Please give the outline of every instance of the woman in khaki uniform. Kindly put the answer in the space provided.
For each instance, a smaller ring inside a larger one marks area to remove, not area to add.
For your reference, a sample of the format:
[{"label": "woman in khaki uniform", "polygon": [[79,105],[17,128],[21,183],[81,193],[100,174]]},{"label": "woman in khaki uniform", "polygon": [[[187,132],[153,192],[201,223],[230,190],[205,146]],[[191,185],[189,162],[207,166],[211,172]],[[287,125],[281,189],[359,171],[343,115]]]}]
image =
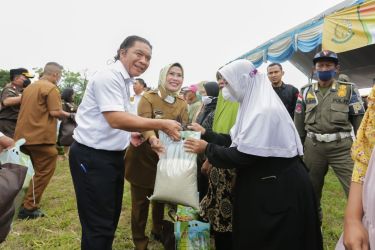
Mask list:
[{"label": "woman in khaki uniform", "polygon": [[[152,195],[156,176],[156,170],[158,159],[158,155],[151,149],[151,145],[156,145],[160,143],[158,137],[157,131],[148,131],[141,133],[146,142],[137,147],[130,145],[125,156],[125,179],[130,182],[131,186],[132,211],[131,214],[131,225],[133,241],[137,250],[147,249],[149,239],[145,234],[145,229],[148,215],[149,203],[148,197]],[[176,120],[184,125],[188,123],[188,115],[186,102],[178,96],[183,82],[183,67],[178,63],[173,63],[163,68],[160,73],[158,89],[144,94],[139,103],[138,108],[138,115],[142,117],[161,119],[171,119]],[[153,224],[151,234],[160,241],[161,227],[164,211],[164,205],[153,201],[152,206],[152,214]]]}]

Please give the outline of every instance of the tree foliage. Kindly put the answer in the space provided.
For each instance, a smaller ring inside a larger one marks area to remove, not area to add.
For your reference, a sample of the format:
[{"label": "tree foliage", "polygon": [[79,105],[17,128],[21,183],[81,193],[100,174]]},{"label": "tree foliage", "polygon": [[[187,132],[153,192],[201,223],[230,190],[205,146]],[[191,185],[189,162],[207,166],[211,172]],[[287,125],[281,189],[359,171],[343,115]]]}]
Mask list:
[{"label": "tree foliage", "polygon": [[82,74],[79,72],[74,72],[66,70],[64,70],[63,73],[62,77],[62,81],[59,85],[59,87],[61,91],[65,88],[69,88],[67,87],[73,88],[73,89],[75,93],[74,100],[77,105],[79,105],[81,101],[88,82],[87,77],[87,70]]},{"label": "tree foliage", "polygon": [[2,89],[6,84],[10,82],[10,75],[9,70],[6,70],[0,69],[0,89]]}]

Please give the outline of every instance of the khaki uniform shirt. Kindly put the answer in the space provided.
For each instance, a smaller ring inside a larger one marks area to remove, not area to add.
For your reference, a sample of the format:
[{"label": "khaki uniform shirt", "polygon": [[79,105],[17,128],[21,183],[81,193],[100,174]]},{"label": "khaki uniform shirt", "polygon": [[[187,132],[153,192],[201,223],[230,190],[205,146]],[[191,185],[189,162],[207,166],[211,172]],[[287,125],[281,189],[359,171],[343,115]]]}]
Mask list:
[{"label": "khaki uniform shirt", "polygon": [[352,83],[334,81],[331,86],[324,95],[319,89],[318,83],[313,83],[302,87],[296,104],[294,120],[297,129],[303,142],[307,132],[319,133],[320,134],[330,134],[340,132],[350,132],[353,126],[355,134],[360,124],[364,113],[363,104],[356,85]]},{"label": "khaki uniform shirt", "polygon": [[[147,141],[137,147],[130,145],[127,150],[125,158],[125,177],[131,184],[145,188],[153,189],[156,176],[156,171],[157,163],[159,159],[156,153],[151,148],[150,144]],[[145,118],[168,119],[176,120],[183,125],[187,124],[188,120],[187,103],[182,99],[177,96],[175,102],[171,104],[166,102],[159,96],[157,91],[152,91],[144,94],[139,103],[138,108],[138,115]],[[157,131],[147,131],[142,133],[144,138],[147,140],[151,135],[157,135]]]},{"label": "khaki uniform shirt", "polygon": [[26,138],[26,145],[49,144],[56,144],[57,136],[57,119],[53,117],[49,114],[49,111],[57,111],[62,109],[60,93],[56,85],[46,80],[40,80],[32,84],[31,84],[24,90],[21,101],[21,107],[15,132],[15,139]]},{"label": "khaki uniform shirt", "polygon": [[17,97],[21,94],[22,88],[18,88],[10,83],[5,86],[1,93],[1,102],[0,119],[11,120],[17,121],[15,120],[17,120],[20,108],[20,105],[4,106],[3,102],[6,98],[11,97]]}]

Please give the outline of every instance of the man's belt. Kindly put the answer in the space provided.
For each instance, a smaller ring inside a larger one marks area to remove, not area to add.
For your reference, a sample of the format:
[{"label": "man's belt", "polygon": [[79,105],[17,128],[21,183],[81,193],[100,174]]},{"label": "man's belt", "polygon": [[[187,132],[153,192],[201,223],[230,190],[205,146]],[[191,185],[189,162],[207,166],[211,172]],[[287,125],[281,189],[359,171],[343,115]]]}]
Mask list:
[{"label": "man's belt", "polygon": [[341,132],[329,134],[320,134],[311,132],[307,132],[307,137],[311,138],[314,140],[321,142],[330,142],[340,140],[346,138],[351,137],[351,133],[349,132]]}]

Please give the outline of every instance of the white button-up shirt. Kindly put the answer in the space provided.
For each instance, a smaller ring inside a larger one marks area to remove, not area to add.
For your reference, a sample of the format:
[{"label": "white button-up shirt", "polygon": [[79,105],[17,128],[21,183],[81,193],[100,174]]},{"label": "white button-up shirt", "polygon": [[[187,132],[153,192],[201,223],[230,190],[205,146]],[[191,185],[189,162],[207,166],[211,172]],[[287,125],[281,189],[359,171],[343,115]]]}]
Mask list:
[{"label": "white button-up shirt", "polygon": [[143,91],[142,93],[138,95],[134,94],[134,96],[132,96],[131,101],[131,111],[129,111],[133,114],[137,115],[138,113],[138,106],[141,99],[144,93]]},{"label": "white button-up shirt", "polygon": [[107,69],[103,71],[96,73],[93,78],[89,81],[83,98],[75,117],[78,126],[75,128],[73,138],[80,143],[93,148],[112,151],[118,151],[123,150],[129,145],[130,139],[130,132],[112,128],[108,123],[102,113],[109,111],[114,111],[129,112],[130,108],[130,86],[133,82],[123,65],[120,61],[117,61]]}]

